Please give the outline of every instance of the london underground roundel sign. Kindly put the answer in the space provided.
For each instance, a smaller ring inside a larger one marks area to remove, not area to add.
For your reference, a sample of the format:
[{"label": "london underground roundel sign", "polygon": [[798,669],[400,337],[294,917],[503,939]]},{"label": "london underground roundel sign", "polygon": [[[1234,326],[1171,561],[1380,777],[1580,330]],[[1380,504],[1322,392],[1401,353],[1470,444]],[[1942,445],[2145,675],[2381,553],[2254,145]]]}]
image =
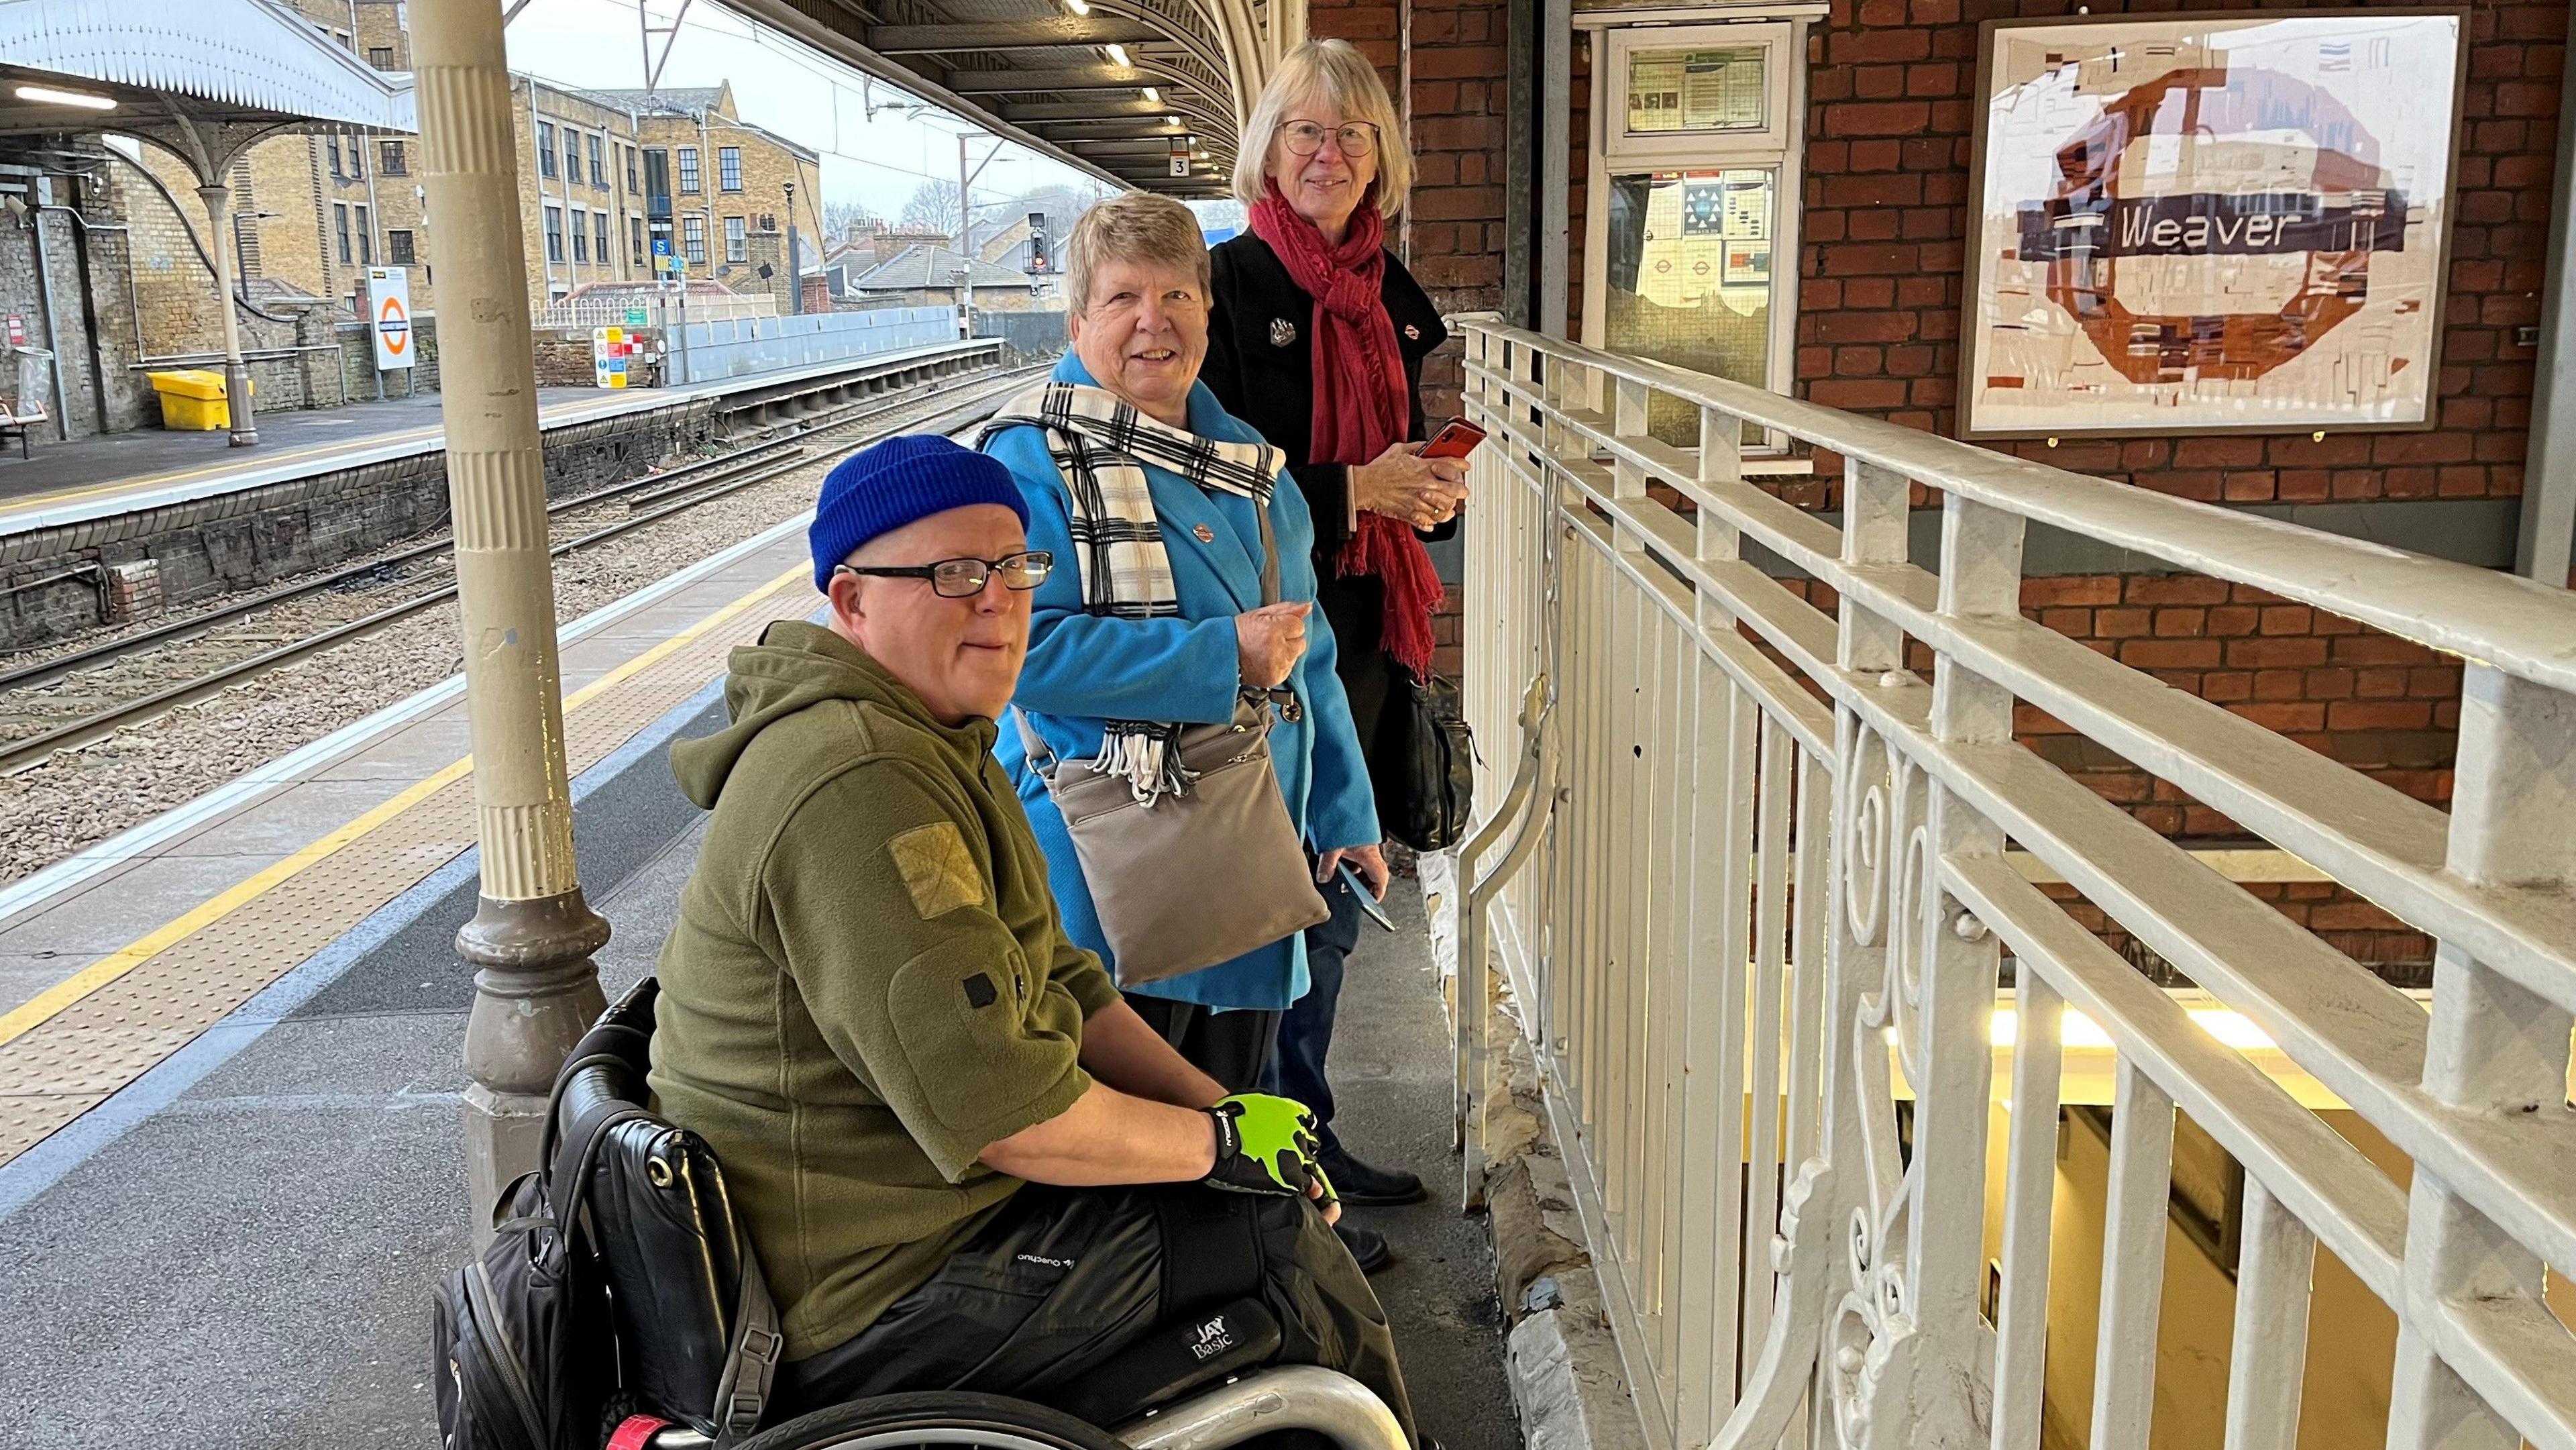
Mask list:
[{"label": "london underground roundel sign", "polygon": [[2435,369],[2458,42],[2456,15],[2396,15],[2254,22],[2123,17],[2117,23],[2041,24],[1994,31],[1966,388],[1972,431],[2050,433],[2208,427],[2403,426],[2424,421]]}]

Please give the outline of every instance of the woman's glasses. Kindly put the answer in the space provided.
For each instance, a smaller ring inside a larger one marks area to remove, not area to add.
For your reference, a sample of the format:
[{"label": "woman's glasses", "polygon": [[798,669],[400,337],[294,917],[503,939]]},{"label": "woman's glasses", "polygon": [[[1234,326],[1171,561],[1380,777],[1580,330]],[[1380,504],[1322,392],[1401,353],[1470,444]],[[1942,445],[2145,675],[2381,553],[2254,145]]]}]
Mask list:
[{"label": "woman's glasses", "polygon": [[1377,126],[1367,123],[1349,123],[1331,131],[1311,121],[1289,121],[1279,129],[1292,155],[1308,157],[1318,153],[1328,135],[1334,139],[1341,154],[1347,158],[1361,158],[1372,154],[1377,145]]},{"label": "woman's glasses", "polygon": [[875,566],[837,565],[838,570],[862,576],[928,579],[939,597],[966,598],[980,594],[997,574],[1006,589],[1020,593],[1037,588],[1051,574],[1052,554],[1046,551],[1027,551],[992,560],[967,557],[947,559],[917,566]]}]

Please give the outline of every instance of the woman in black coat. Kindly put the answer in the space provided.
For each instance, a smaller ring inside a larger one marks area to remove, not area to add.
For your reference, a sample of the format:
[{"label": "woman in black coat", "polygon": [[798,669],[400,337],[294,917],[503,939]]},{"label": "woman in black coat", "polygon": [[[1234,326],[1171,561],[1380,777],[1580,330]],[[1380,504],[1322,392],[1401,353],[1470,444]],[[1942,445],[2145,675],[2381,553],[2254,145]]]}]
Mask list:
[{"label": "woman in black coat", "polygon": [[[1464,461],[1418,457],[1426,423],[1418,392],[1422,361],[1448,337],[1434,304],[1383,244],[1385,216],[1401,207],[1412,174],[1395,110],[1370,63],[1345,41],[1312,41],[1286,56],[1252,112],[1233,183],[1251,215],[1251,230],[1213,248],[1209,346],[1201,376],[1222,404],[1283,450],[1315,520],[1319,598],[1339,647],[1339,671],[1373,776],[1392,780],[1379,728],[1399,670],[1427,676],[1439,585],[1421,541],[1450,533],[1466,493]],[[1333,1098],[1324,1073],[1345,958],[1361,932],[1362,910],[1328,852],[1317,867],[1333,917],[1306,934],[1310,988],[1282,1018],[1271,1089],[1307,1103],[1323,1126],[1323,1163],[1346,1204],[1411,1203],[1424,1195],[1418,1175],[1354,1158],[1332,1133]],[[1383,1237],[1345,1221],[1344,1237],[1365,1269],[1389,1261]],[[1383,897],[1382,875],[1364,884]]]}]

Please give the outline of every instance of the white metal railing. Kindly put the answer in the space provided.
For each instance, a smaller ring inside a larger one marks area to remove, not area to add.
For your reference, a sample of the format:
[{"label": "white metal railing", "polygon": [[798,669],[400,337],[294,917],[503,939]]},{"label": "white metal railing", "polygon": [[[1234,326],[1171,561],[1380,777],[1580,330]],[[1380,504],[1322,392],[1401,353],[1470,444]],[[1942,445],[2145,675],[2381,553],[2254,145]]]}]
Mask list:
[{"label": "white metal railing", "polygon": [[[2110,483],[1714,379],[1467,318],[1466,412],[1493,436],[1474,457],[1467,545],[1467,712],[1483,740],[1523,740],[1522,777],[1461,862],[1461,1105],[1482,1101],[1487,932],[1540,1065],[1641,1417],[1654,1446],[2038,1446],[2046,1350],[2062,1021],[2079,1008],[2117,1050],[2098,1304],[2088,1440],[2098,1450],[2148,1445],[2177,1107],[2244,1167],[2225,1444],[2285,1450],[2296,1441],[2316,1250],[2331,1252],[2396,1318],[2387,1444],[2576,1449],[2576,1341],[2544,1300],[2548,1266],[2576,1267],[2576,1120],[2567,1106],[2576,931],[2576,595]],[[2023,538],[2036,522],[2270,591],[2459,656],[2466,665],[2454,800],[2448,815],[2020,616]],[[2013,704],[2025,700],[2438,940],[2429,1011],[2012,740]],[[2413,1162],[2407,1187],[2121,959],[2006,860],[2007,840],[2246,1020]],[[1739,443],[1749,422],[1845,459],[1840,527],[1743,481]],[[1907,561],[1909,492],[1921,484],[1942,496],[1938,569]],[[1832,587],[1839,612],[1819,612],[1743,556],[1749,540]],[[2003,1096],[1988,1036],[2008,952],[2018,1035]],[[1650,436],[1654,396],[1699,410],[1696,451]],[[1696,504],[1694,519],[1649,496],[1653,479]],[[1929,676],[1905,668],[1907,641],[1930,649]]]},{"label": "white metal railing", "polygon": [[689,293],[683,303],[679,294],[647,289],[564,298],[549,304],[537,313],[532,323],[537,329],[588,328],[626,325],[637,310],[643,314],[642,327],[665,328],[678,325],[685,319],[690,324],[778,317],[778,300],[770,293],[736,294]]}]

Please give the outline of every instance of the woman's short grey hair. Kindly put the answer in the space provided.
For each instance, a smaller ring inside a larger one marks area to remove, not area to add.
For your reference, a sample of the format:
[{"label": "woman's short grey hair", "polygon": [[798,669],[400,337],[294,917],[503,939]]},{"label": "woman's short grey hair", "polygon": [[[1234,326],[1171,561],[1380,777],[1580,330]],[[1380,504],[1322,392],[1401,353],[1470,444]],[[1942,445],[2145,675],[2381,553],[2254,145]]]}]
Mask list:
[{"label": "woman's short grey hair", "polygon": [[1242,133],[1231,184],[1234,196],[1246,206],[1258,204],[1265,196],[1265,169],[1279,128],[1294,108],[1321,100],[1332,105],[1346,120],[1372,123],[1378,132],[1376,203],[1382,214],[1392,215],[1402,208],[1413,178],[1413,165],[1399,115],[1373,64],[1347,40],[1328,39],[1303,42],[1282,60],[1260,96]]},{"label": "woman's short grey hair", "polygon": [[1192,271],[1203,299],[1211,289],[1211,264],[1204,236],[1194,213],[1176,199],[1133,190],[1102,201],[1085,211],[1074,224],[1067,246],[1068,305],[1075,314],[1088,311],[1092,273],[1097,267],[1111,262],[1154,263]]}]

